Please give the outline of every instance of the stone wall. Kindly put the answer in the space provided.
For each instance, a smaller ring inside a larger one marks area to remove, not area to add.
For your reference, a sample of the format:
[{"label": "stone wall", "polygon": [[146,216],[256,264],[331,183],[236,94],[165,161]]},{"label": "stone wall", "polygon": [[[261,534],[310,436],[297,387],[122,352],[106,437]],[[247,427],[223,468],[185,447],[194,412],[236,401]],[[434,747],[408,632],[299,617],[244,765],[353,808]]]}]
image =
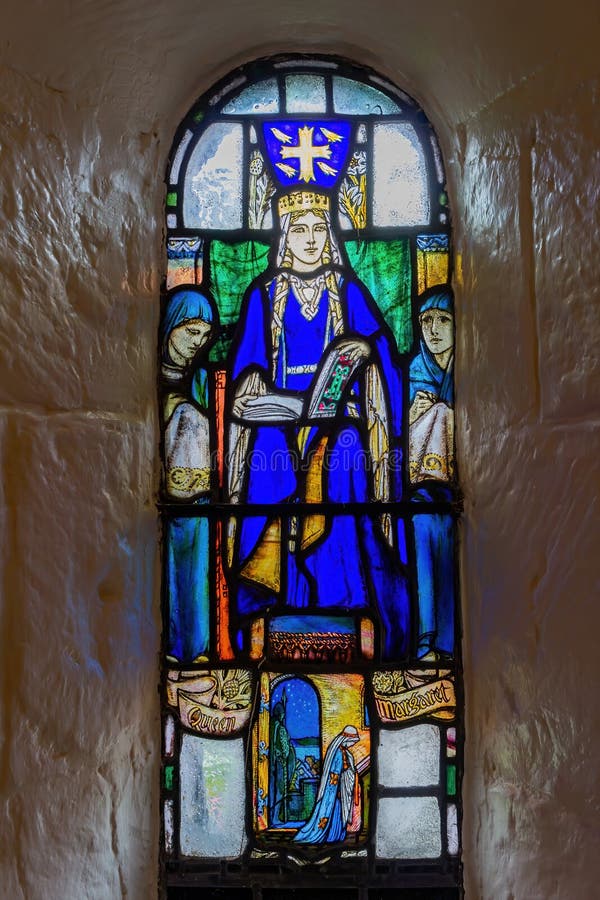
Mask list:
[{"label": "stone wall", "polygon": [[158,697],[159,591],[156,512],[157,444],[155,357],[159,286],[164,267],[162,225],[165,162],[175,128],[195,98],[236,64],[267,53],[301,49],[340,53],[374,66],[414,95],[430,115],[446,155],[455,223],[460,474],[466,498],[462,553],[467,725],[464,838],[466,895],[471,900],[577,900],[593,896],[600,876],[593,805],[597,766],[594,683],[598,671],[597,552],[598,419],[597,204],[600,195],[597,24],[594,2],[504,2],[496,13],[476,0],[416,4],[403,0],[272,2],[123,0],[104,3],[24,0],[4,13],[1,55],[0,405],[3,545],[0,620],[0,840],[2,894],[15,900],[150,898],[156,895],[158,827]]}]

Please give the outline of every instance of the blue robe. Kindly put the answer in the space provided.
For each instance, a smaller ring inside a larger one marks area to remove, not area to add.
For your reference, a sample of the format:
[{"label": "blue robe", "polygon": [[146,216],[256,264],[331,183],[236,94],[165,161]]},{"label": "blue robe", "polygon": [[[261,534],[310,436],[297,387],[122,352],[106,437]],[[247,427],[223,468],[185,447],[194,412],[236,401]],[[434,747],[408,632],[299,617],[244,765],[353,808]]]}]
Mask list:
[{"label": "blue robe", "polygon": [[313,844],[342,842],[346,836],[348,822],[343,819],[341,793],[342,787],[341,780],[344,769],[348,767],[350,750],[340,745],[335,751],[331,760],[331,764],[324,770],[323,777],[325,781],[324,788],[316,803],[310,818],[294,837],[294,842]]},{"label": "blue robe", "polygon": [[166,580],[169,602],[169,625],[167,654],[183,663],[190,663],[209,652],[209,523],[207,518],[197,517],[174,517],[168,521],[166,532]]},{"label": "blue robe", "polygon": [[[454,649],[454,617],[455,591],[453,521],[449,514],[417,514],[413,518],[418,591],[419,622],[418,626],[419,638],[417,654],[423,655],[431,650],[452,654]],[[432,394],[440,401],[452,407],[454,400],[453,367],[451,360],[446,370],[442,369],[421,337],[419,354],[412,360],[409,370],[409,401],[411,405],[418,390]],[[429,487],[420,487],[413,498],[418,501],[443,501],[452,499],[452,490],[447,486],[440,483]]]},{"label": "blue robe", "polygon": [[[407,582],[397,556],[387,544],[377,520],[365,515],[339,514],[331,518],[321,539],[304,550],[288,553],[283,565],[287,608],[328,608],[339,612],[369,607],[377,608],[381,620],[383,656],[388,660],[403,657],[407,651],[409,602]],[[323,500],[339,504],[350,501],[367,502],[373,498],[365,429],[366,415],[364,393],[360,377],[352,389],[361,414],[357,420],[347,417],[312,429],[303,455],[297,448],[298,425],[259,424],[253,427],[247,457],[245,502],[264,504],[305,500],[302,471],[322,436],[327,433],[327,452],[323,467]],[[315,317],[309,322],[300,315],[298,299],[290,288],[284,312],[274,380],[271,330],[274,285],[257,284],[251,289],[241,316],[232,356],[232,381],[257,371],[266,384],[276,389],[307,394],[315,372],[298,372],[300,366],[316,367],[334,335],[328,331],[328,289],[323,291]],[[402,399],[401,372],[394,356],[394,340],[377,307],[359,282],[343,281],[340,292],[344,336],[365,338],[371,345],[371,361],[377,364],[387,391],[390,452],[395,464],[391,468],[391,499],[401,498],[400,436],[402,425]],[[237,591],[237,611],[243,618],[274,605],[278,601],[277,593],[260,584],[242,580]],[[241,524],[237,555],[241,568],[252,555],[273,518],[255,516],[245,518]]]}]

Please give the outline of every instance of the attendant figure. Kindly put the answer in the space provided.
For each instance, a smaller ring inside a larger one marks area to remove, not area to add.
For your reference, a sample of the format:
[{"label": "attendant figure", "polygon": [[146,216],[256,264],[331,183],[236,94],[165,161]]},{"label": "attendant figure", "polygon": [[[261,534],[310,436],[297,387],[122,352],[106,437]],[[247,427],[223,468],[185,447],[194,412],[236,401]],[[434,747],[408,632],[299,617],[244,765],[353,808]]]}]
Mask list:
[{"label": "attendant figure", "polygon": [[[420,486],[413,496],[414,500],[447,501],[452,499],[452,491],[449,485],[454,476],[454,401],[453,378],[454,334],[453,297],[449,286],[431,288],[422,300],[419,312],[419,322],[421,329],[420,350],[410,364],[409,457],[410,479]],[[435,659],[454,652],[454,558],[453,519],[449,514],[419,514],[413,517],[418,589],[419,625],[417,656],[423,659]]]},{"label": "attendant figure", "polygon": [[338,843],[344,841],[348,830],[360,811],[360,784],[355,760],[350,748],[359,741],[358,729],[348,724],[332,741],[326,753],[315,806],[309,819],[294,837],[294,841],[311,844],[330,843]]},{"label": "attendant figure", "polygon": [[285,720],[285,691],[281,699],[274,707],[271,718],[270,750],[271,754],[270,802],[272,819],[273,824],[284,824],[290,820],[290,796],[292,781],[296,768],[296,755]]},{"label": "attendant figure", "polygon": [[[344,261],[330,220],[330,196],[315,191],[297,190],[278,198],[280,234],[275,260],[275,273],[252,284],[240,317],[231,357],[232,394],[229,439],[229,492],[232,502],[272,504],[297,501],[341,503],[400,499],[401,475],[398,459],[402,421],[401,373],[393,337],[374,301]],[[287,520],[277,514],[246,517],[230,535],[232,560],[237,567],[236,605],[240,623],[279,603],[288,608],[325,608],[341,613],[370,606],[379,612],[384,659],[401,659],[407,651],[409,602],[406,580],[394,542],[398,540],[389,518],[342,513],[342,506],[336,515],[295,516]],[[339,355],[333,375],[352,370],[351,384],[332,406],[331,416],[317,421],[306,416],[307,398],[312,397],[325,356],[333,351]],[[238,648],[245,648],[244,626],[238,632]]]},{"label": "attendant figure", "polygon": [[[161,376],[167,390],[164,400],[166,493],[170,499],[199,504],[199,513],[202,504],[207,502],[210,489],[210,439],[207,409],[209,402],[208,373],[198,362],[199,354],[205,355],[217,332],[217,320],[212,302],[195,287],[179,288],[170,294],[163,319]],[[166,556],[169,615],[168,655],[171,660],[187,664],[205,659],[209,646],[209,574],[208,570],[209,524],[205,517],[176,517],[169,521],[166,534]]]}]

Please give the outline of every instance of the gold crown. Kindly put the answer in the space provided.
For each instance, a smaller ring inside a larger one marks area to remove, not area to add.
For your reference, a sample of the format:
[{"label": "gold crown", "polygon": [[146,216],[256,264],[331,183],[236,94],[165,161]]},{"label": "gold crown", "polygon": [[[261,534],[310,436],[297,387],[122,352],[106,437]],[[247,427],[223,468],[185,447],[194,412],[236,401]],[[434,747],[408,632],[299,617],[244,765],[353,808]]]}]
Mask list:
[{"label": "gold crown", "polygon": [[330,211],[330,199],[327,195],[311,191],[303,190],[299,190],[281,196],[278,201],[278,211],[280,216],[289,213],[301,212],[318,209]]}]

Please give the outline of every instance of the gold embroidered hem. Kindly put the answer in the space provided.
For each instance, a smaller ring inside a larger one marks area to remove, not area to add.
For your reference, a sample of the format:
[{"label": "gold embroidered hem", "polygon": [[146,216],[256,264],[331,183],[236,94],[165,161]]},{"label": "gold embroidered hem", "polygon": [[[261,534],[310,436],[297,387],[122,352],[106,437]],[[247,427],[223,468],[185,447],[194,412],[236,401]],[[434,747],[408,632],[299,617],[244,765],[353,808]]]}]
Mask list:
[{"label": "gold embroidered hem", "polygon": [[179,466],[167,469],[167,492],[175,494],[195,494],[208,491],[210,488],[210,468],[192,468]]}]

